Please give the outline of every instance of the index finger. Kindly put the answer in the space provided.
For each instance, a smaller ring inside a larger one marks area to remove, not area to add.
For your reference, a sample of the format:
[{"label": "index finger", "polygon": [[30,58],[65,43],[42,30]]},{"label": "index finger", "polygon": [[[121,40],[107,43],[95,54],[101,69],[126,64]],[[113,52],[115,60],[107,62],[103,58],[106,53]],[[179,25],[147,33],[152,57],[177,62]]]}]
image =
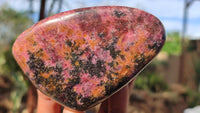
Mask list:
[{"label": "index finger", "polygon": [[[37,89],[38,97],[37,112],[38,113],[59,113],[63,112],[61,110],[61,105],[57,103],[47,96],[42,93],[38,90]],[[66,108],[64,108],[63,113],[86,113],[82,111],[76,111]]]},{"label": "index finger", "polygon": [[47,96],[42,93],[38,90],[37,89],[38,96],[37,109],[37,113],[61,113],[61,105],[60,105],[57,103],[53,101],[51,100],[53,99],[51,99]]}]

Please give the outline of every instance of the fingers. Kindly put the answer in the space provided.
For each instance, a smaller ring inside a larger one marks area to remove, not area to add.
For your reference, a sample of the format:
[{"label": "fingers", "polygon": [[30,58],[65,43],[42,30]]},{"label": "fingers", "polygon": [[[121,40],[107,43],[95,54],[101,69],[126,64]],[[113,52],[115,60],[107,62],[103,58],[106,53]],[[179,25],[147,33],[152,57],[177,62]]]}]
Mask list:
[{"label": "fingers", "polygon": [[[37,89],[38,97],[37,112],[38,113],[60,113],[62,112],[61,109],[61,105],[60,105],[51,99],[47,96],[42,93],[38,90]],[[86,112],[78,111],[74,111],[70,109],[66,108],[62,111],[64,112],[62,113],[84,113]]]},{"label": "fingers", "polygon": [[64,108],[63,113],[86,113],[82,111],[76,111],[66,108]]},{"label": "fingers", "polygon": [[101,107],[100,108],[99,113],[127,113],[128,102],[129,96],[129,87],[128,85],[126,86],[118,92],[102,103]]},{"label": "fingers", "polygon": [[[102,103],[102,104],[98,113],[127,113],[127,109],[129,102],[128,104],[129,97],[129,93],[131,89],[132,85],[133,84],[135,79],[126,86],[118,92]],[[61,105],[53,101],[47,96],[42,93],[38,90],[37,89],[38,95],[38,100],[37,109],[37,113],[61,113]],[[66,108],[64,108],[63,113],[86,113],[82,111],[76,111]]]},{"label": "fingers", "polygon": [[61,106],[55,102],[53,101],[47,96],[42,93],[38,90],[37,89],[38,95],[38,100],[37,109],[37,113],[61,113]]},{"label": "fingers", "polygon": [[135,79],[136,81],[136,76],[133,80],[122,89],[118,92],[102,103],[100,109],[98,113],[127,113],[127,109],[129,102],[129,98],[130,92],[132,89]]}]

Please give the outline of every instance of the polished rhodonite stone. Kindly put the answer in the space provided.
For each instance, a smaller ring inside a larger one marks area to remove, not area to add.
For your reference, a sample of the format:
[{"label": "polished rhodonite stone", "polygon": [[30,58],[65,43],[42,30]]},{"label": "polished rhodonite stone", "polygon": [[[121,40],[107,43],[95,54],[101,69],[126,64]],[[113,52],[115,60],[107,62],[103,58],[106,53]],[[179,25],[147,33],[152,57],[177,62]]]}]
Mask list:
[{"label": "polished rhodonite stone", "polygon": [[104,6],[100,7],[95,7],[79,9],[65,12],[49,17],[39,22],[28,29],[19,36],[15,42],[13,48],[13,54],[16,60],[24,72],[33,84],[42,92],[63,105],[76,110],[85,110],[97,104],[116,92],[134,78],[139,71],[154,58],[163,46],[165,39],[165,32],[161,22],[157,18],[150,14],[141,10],[133,8],[117,6]]}]

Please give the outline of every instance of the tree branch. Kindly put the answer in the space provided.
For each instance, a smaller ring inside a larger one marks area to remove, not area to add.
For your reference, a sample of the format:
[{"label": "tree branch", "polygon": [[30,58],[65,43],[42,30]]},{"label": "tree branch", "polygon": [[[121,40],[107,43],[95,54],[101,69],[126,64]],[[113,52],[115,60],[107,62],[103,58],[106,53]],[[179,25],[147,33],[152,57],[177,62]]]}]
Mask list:
[{"label": "tree branch", "polygon": [[59,13],[61,11],[62,7],[63,0],[59,0],[58,8],[57,13]]},{"label": "tree branch", "polygon": [[48,17],[52,12],[53,8],[56,0],[52,0],[52,4],[51,2],[50,8],[48,12]]},{"label": "tree branch", "polygon": [[39,21],[40,20],[41,20],[45,18],[45,8],[46,0],[41,0],[40,11]]}]

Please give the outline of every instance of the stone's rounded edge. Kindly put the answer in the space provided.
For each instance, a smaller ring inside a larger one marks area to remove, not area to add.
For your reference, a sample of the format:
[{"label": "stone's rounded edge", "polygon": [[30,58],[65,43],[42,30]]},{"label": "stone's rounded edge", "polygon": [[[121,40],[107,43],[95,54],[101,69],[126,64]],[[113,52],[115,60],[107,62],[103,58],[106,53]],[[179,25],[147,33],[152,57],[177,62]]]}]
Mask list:
[{"label": "stone's rounded edge", "polygon": [[161,38],[163,42],[163,44],[162,44],[163,46],[166,39],[166,32],[163,24],[159,18],[152,14],[146,11],[136,8],[129,7],[125,6],[97,6],[95,7],[87,7],[73,10],[76,12],[80,12],[84,10],[91,10],[96,9],[94,10],[99,9],[127,9],[132,13],[134,13],[134,11],[138,11],[136,12],[140,11],[138,12],[143,13],[151,15],[154,19],[160,23],[159,27],[161,28],[163,32],[163,36],[159,38]]},{"label": "stone's rounded edge", "polygon": [[[86,10],[91,10],[96,9],[94,10],[99,9],[97,10],[102,9],[130,9],[128,10],[132,11],[136,10],[141,12],[142,13],[150,14],[152,16],[156,19],[161,22],[162,26],[163,26],[162,22],[155,16],[152,14],[143,10],[136,8],[129,7],[125,6],[98,6],[94,7],[87,7],[71,10],[62,12],[49,17],[43,19],[35,24],[28,29],[33,29],[35,27],[40,25],[41,23],[44,24],[49,23],[47,22],[51,21],[55,19],[57,19],[66,18],[62,16],[67,16],[74,13],[79,13]],[[27,30],[22,33],[23,34],[27,32],[27,31]],[[164,27],[163,28],[164,30]]]},{"label": "stone's rounded edge", "polygon": [[162,45],[161,43],[162,47],[161,46],[159,53],[161,51],[163,47],[166,40],[166,32],[164,27],[162,23],[164,34],[163,32],[162,39]]},{"label": "stone's rounded edge", "polygon": [[78,111],[76,112],[85,111],[90,108],[95,106],[96,105],[86,108],[78,109],[76,108],[72,108],[67,106],[61,102],[60,102],[55,99],[54,100],[54,96],[53,98],[52,96],[47,94],[47,93],[43,91],[39,88],[38,87],[38,86],[34,84],[36,83],[34,83],[31,81],[29,82],[33,83],[36,88],[42,93],[47,96],[51,98],[52,100],[53,101],[63,106],[63,107],[75,112]]},{"label": "stone's rounded edge", "polygon": [[[71,15],[69,14],[78,13],[82,11],[96,9],[120,9],[120,8],[124,9],[128,9],[132,11],[136,10],[144,13],[149,14],[159,21],[161,24],[163,30],[165,33],[165,31],[164,27],[162,23],[157,17],[150,13],[140,9],[136,8],[129,7],[125,6],[97,6],[95,7],[88,7],[76,9],[62,12],[46,18],[44,19],[43,19],[30,27],[30,28],[26,30],[21,34],[20,34],[16,40],[21,37],[22,39],[21,35],[25,35],[25,34],[30,32],[36,28],[46,24],[51,23],[48,21],[56,20],[53,22],[59,21],[59,19],[67,19],[64,17]],[[163,36],[164,40],[166,39],[166,36]]]}]

